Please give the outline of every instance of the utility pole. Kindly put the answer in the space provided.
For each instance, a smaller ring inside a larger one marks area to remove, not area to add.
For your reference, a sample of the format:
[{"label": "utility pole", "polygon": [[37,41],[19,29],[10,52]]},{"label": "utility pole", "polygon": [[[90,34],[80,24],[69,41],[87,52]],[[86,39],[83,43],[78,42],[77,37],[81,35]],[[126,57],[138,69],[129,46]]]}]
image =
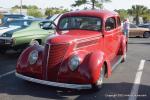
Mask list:
[{"label": "utility pole", "polygon": [[22,0],[20,0],[20,14],[22,14]]},{"label": "utility pole", "polygon": [[100,9],[104,9],[104,0],[101,0],[102,8]]}]

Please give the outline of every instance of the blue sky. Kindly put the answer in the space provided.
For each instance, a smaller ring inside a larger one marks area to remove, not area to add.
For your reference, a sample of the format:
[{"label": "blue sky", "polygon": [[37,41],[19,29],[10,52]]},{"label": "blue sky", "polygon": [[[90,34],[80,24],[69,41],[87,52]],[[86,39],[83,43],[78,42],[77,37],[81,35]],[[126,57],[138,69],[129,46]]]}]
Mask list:
[{"label": "blue sky", "polygon": [[[23,4],[28,5],[36,5],[41,8],[53,7],[57,7],[64,6],[62,7],[67,8],[71,9],[70,5],[73,3],[74,3],[75,0],[23,0]],[[104,5],[105,9],[113,10],[116,9],[126,9],[130,8],[133,4],[140,4],[146,6],[150,9],[150,0],[112,0],[112,2],[110,3],[105,3]],[[0,7],[9,8],[15,5],[19,5],[20,4],[20,0],[0,0]]]}]

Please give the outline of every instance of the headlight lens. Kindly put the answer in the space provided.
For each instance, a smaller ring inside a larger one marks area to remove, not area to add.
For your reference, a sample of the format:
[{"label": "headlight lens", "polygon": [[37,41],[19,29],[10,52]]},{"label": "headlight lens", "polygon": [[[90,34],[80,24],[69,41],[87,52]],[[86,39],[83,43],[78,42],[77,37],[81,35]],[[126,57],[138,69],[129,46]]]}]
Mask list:
[{"label": "headlight lens", "polygon": [[38,52],[39,51],[36,50],[32,51],[29,55],[29,59],[28,57],[29,62],[31,65],[36,63],[36,62],[38,59]]},{"label": "headlight lens", "polygon": [[78,56],[74,55],[74,57],[73,55],[69,61],[69,63],[68,63],[71,70],[73,71],[77,69],[80,63],[80,60]]}]

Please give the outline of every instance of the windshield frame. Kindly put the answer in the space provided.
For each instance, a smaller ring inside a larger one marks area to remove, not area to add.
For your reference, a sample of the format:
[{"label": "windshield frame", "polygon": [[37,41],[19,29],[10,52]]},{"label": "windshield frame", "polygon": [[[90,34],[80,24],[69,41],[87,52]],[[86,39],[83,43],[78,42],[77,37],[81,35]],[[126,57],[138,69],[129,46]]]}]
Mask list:
[{"label": "windshield frame", "polygon": [[[82,30],[95,31],[99,31],[97,32],[101,31],[102,33],[103,25],[103,19],[101,17],[91,16],[64,16],[66,17],[62,17],[59,21],[58,26],[57,24],[57,29],[61,31],[72,30]],[[71,28],[61,29],[60,26],[61,20],[63,20],[65,18],[70,18],[68,19],[72,18],[76,18],[74,17],[80,17],[78,18],[83,17],[91,18],[95,18],[99,19],[100,23],[101,22],[99,26],[99,29],[97,30],[92,29],[88,29],[76,28]],[[101,28],[100,26],[101,24]]]}]

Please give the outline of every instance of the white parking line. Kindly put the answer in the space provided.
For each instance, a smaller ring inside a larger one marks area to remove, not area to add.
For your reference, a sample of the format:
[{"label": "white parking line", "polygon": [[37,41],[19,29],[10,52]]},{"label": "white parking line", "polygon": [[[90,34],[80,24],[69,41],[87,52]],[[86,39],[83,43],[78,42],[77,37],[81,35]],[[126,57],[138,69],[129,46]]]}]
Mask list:
[{"label": "white parking line", "polygon": [[6,76],[14,73],[16,71],[14,70],[11,71],[4,74],[0,75],[0,79]]},{"label": "white parking line", "polygon": [[144,67],[145,60],[141,60],[140,65],[139,63],[139,68],[138,68],[134,82],[134,84],[131,91],[130,96],[128,100],[136,100],[137,98],[139,87],[142,75],[142,74]]}]

